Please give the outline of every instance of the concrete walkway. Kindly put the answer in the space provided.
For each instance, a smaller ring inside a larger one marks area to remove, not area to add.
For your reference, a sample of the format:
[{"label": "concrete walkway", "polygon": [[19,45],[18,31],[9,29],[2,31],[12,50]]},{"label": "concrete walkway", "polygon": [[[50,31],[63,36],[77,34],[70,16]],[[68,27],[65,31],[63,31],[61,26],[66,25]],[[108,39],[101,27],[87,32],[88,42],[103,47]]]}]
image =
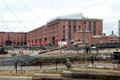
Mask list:
[{"label": "concrete walkway", "polygon": [[[28,66],[20,67],[20,65],[17,69],[18,71],[22,71],[20,70],[25,71],[37,71],[50,70],[56,70],[56,66],[54,65],[51,65],[47,66],[42,66],[42,68],[39,67],[41,66]],[[89,63],[85,64],[80,64],[72,65],[73,69],[75,67],[84,67],[82,68],[86,67],[90,67],[103,68],[118,68],[118,64],[113,64],[109,63],[105,64],[101,63],[96,63],[93,65]],[[13,66],[6,66],[2,67],[1,65],[0,70],[0,72],[15,72],[15,67]],[[66,66],[64,65],[59,65],[58,64],[57,69],[66,69]]]}]

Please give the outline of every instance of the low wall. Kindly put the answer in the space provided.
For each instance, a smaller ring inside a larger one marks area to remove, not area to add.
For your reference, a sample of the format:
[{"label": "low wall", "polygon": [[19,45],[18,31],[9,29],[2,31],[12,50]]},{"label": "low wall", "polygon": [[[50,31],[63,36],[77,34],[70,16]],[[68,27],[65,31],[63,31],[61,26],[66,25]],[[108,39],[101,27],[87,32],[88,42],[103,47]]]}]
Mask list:
[{"label": "low wall", "polygon": [[35,73],[32,78],[32,80],[63,80],[61,78],[61,74],[53,74],[41,73],[42,74],[38,73]]},{"label": "low wall", "polygon": [[32,77],[20,76],[0,76],[0,80],[32,80]]},{"label": "low wall", "polygon": [[88,79],[97,80],[95,79],[100,80],[120,80],[120,71],[105,70],[100,70],[90,69],[74,69],[76,70],[72,70],[72,72],[68,71],[64,71],[62,74],[62,78],[65,79],[65,78],[69,78],[72,79],[70,78],[75,79]]}]

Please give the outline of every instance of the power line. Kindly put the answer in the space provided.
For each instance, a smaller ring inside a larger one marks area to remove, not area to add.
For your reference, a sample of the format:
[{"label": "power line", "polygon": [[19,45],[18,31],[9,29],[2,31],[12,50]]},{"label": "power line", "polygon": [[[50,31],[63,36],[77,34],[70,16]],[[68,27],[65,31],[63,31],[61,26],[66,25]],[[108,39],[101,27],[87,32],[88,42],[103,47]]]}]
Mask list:
[{"label": "power line", "polygon": [[9,32],[10,30],[8,26],[5,21],[5,20],[0,12],[0,15],[1,19],[5,26],[8,30]]},{"label": "power line", "polygon": [[18,21],[27,31],[28,29],[19,18],[20,17],[17,17],[15,13],[11,10],[5,1],[6,0],[1,0],[1,1],[4,5],[11,13]]},{"label": "power line", "polygon": [[39,15],[38,17],[36,13],[32,11],[32,9],[25,4],[20,0],[17,1],[20,3],[30,11],[36,18],[37,19],[40,21],[45,22],[43,20],[39,19]]}]

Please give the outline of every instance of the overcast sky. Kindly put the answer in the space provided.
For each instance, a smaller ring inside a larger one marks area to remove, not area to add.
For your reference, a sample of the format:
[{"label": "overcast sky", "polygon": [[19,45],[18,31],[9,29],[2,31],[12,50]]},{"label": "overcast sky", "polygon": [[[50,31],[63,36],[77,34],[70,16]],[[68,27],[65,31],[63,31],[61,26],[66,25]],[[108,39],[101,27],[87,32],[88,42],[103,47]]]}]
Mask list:
[{"label": "overcast sky", "polygon": [[46,24],[47,21],[58,16],[60,16],[69,14],[84,13],[82,14],[86,17],[93,18],[98,18],[103,19],[103,30],[107,35],[112,33],[111,32],[113,29],[116,35],[117,33],[118,35],[118,21],[120,18],[120,0],[0,0],[0,31],[9,31],[18,32],[16,31],[22,32],[26,32],[41,26],[42,25]]}]

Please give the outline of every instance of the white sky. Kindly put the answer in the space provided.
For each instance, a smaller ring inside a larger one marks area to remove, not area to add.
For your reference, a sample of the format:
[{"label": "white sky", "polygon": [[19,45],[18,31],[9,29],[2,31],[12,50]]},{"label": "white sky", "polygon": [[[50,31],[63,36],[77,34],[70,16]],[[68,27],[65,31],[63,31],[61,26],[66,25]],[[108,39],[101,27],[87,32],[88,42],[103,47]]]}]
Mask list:
[{"label": "white sky", "polygon": [[[29,31],[36,28],[41,26],[42,25],[46,24],[47,21],[58,16],[70,14],[83,13],[83,14],[85,17],[94,18],[98,18],[103,19],[103,31],[108,34],[111,34],[111,31],[114,30],[115,34],[118,34],[118,21],[120,18],[120,0],[0,0],[0,31],[9,31],[18,32],[16,31],[24,32]],[[6,25],[4,23],[5,21]],[[4,18],[4,22],[3,20]],[[8,25],[8,29],[7,27]]]}]

